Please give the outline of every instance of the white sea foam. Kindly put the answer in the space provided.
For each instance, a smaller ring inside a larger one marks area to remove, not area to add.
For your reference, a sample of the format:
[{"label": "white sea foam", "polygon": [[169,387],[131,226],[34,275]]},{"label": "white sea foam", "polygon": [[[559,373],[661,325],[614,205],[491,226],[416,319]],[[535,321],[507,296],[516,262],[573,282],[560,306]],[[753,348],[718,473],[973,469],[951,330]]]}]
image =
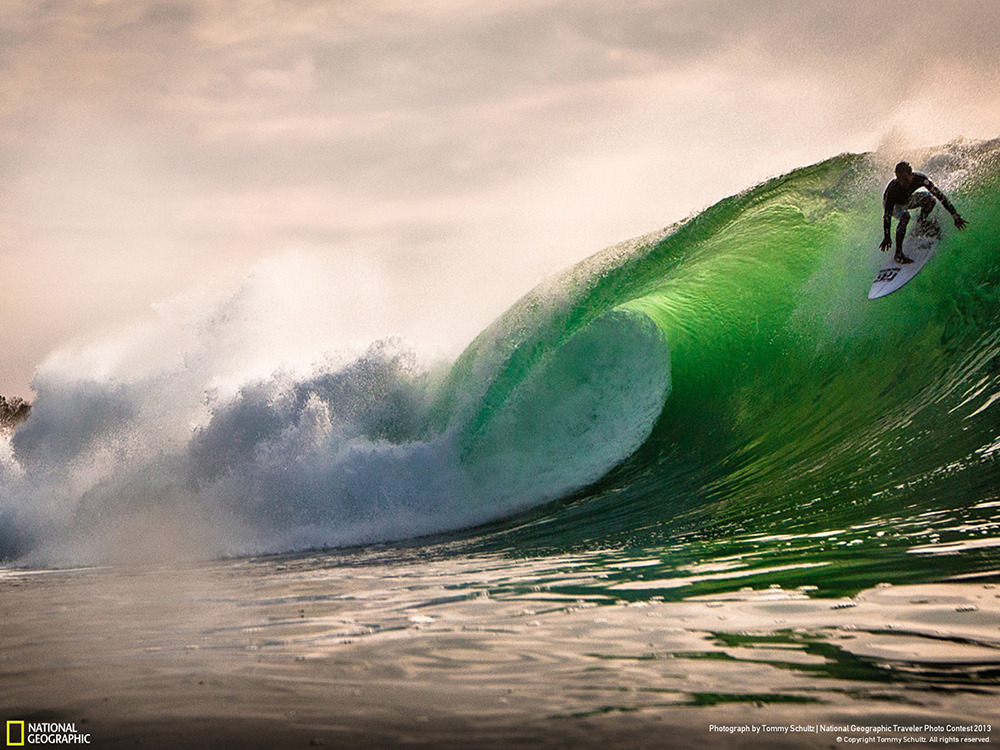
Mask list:
[{"label": "white sea foam", "polygon": [[78,564],[110,560],[203,557],[370,543],[452,530],[499,518],[590,484],[637,448],[650,432],[670,386],[666,346],[650,323],[619,312],[598,320],[529,371],[487,425],[473,432],[460,420],[431,413],[444,369],[427,363],[397,339],[379,341],[352,356],[315,351],[316,364],[290,366],[301,349],[293,326],[276,332],[268,321],[270,303],[258,271],[234,295],[211,304],[189,299],[158,307],[156,318],[99,340],[62,349],[43,362],[33,383],[37,394],[30,419],[0,448],[0,556],[21,556],[40,564]]}]

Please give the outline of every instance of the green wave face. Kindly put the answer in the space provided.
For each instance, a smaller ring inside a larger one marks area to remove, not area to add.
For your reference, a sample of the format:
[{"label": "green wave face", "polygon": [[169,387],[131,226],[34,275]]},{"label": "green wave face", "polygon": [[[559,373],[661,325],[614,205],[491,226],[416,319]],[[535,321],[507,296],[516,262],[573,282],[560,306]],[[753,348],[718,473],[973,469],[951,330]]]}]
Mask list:
[{"label": "green wave face", "polygon": [[[463,433],[465,461],[477,471],[485,442],[495,454],[527,434],[530,451],[551,454],[542,464],[571,463],[575,454],[628,433],[628,438],[589,466],[616,465],[598,482],[580,475],[576,503],[537,514],[542,523],[523,526],[524,542],[569,546],[603,540],[661,539],[712,528],[730,538],[798,529],[803,534],[885,519],[990,506],[1000,491],[996,459],[1000,447],[1000,196],[1000,142],[954,145],[910,159],[946,191],[971,225],[958,233],[940,205],[935,211],[946,230],[935,257],[911,284],[882,300],[865,298],[881,259],[881,194],[892,168],[872,156],[846,155],[785,175],[718,204],[676,227],[603,252],[527,296],[478,338],[458,361],[440,408]],[[585,404],[576,383],[605,383],[620,398],[615,407]],[[631,431],[601,423],[611,414],[647,414],[661,388],[662,410]],[[574,450],[559,454],[569,435],[591,430],[595,438],[576,439]],[[524,470],[543,474],[552,469],[525,459]],[[609,316],[619,316],[630,324],[608,325]],[[550,364],[571,359],[570,371]]]}]

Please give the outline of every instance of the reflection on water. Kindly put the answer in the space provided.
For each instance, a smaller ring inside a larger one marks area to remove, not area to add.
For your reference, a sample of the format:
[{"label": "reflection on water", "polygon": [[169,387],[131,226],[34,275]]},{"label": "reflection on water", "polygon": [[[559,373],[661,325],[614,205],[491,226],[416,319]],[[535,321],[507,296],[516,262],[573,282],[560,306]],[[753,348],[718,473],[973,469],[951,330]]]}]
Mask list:
[{"label": "reflection on water", "polygon": [[[619,720],[648,736],[663,721],[683,724],[703,740],[709,721],[765,721],[835,721],[885,714],[900,720],[983,721],[997,718],[1000,689],[1000,589],[983,582],[877,586],[851,596],[823,598],[817,584],[786,585],[780,581],[803,576],[818,582],[835,563],[770,565],[739,555],[698,564],[667,565],[664,554],[628,555],[620,550],[517,560],[498,555],[456,555],[446,546],[224,562],[183,569],[49,571],[35,574],[7,569],[0,580],[6,612],[0,662],[6,665],[0,702],[24,713],[59,710],[121,739],[123,747],[151,723],[242,717],[345,747],[375,738],[384,745],[457,743],[473,730],[483,746],[501,746],[512,737],[543,747],[573,731],[592,738],[575,746],[595,746],[622,731]],[[868,530],[838,531],[825,544],[883,536]],[[756,540],[762,549],[788,540]]]}]

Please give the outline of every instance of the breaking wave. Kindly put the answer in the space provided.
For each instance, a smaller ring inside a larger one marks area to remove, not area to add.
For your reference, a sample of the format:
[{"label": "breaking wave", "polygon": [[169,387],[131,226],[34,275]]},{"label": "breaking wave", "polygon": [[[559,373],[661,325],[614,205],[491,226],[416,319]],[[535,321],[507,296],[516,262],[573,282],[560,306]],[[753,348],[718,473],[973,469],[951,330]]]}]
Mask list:
[{"label": "breaking wave", "polygon": [[[480,335],[453,364],[427,364],[397,340],[380,341],[355,358],[328,359],[305,372],[249,370],[239,314],[243,293],[197,316],[165,311],[157,322],[104,342],[53,355],[37,370],[32,417],[12,434],[0,435],[0,555],[48,564],[127,558],[230,555],[373,543],[461,529],[522,514],[521,542],[626,538],[661,530],[690,509],[750,525],[763,514],[791,514],[790,523],[828,524],[897,506],[924,508],[990,502],[998,485],[1000,373],[1000,143],[956,143],[910,159],[948,192],[971,224],[965,232],[947,231],[932,262],[908,287],[882,300],[867,301],[881,225],[879,200],[888,166],[878,155],[843,155],[767,182],[658,233],[608,249],[534,290]],[[253,343],[256,360],[271,342]]]}]

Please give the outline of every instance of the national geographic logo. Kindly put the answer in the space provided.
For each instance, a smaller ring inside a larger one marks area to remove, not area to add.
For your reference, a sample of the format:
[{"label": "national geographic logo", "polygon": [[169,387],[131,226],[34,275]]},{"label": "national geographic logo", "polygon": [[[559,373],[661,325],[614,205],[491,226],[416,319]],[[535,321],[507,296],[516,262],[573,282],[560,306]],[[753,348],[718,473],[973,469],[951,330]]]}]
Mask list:
[{"label": "national geographic logo", "polygon": [[6,725],[6,747],[19,747],[41,745],[89,745],[91,741],[91,734],[78,732],[74,723],[36,722],[28,722],[21,720],[7,720]]}]

